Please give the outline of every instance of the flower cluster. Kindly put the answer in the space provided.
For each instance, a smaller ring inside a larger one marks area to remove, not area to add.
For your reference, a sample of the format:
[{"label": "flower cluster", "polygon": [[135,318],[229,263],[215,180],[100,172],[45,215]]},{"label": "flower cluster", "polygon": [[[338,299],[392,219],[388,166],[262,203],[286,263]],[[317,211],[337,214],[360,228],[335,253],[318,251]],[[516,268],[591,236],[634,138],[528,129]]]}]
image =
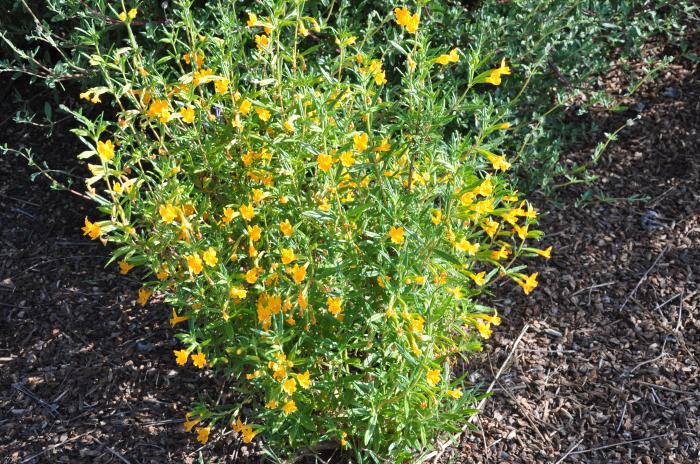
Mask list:
[{"label": "flower cluster", "polygon": [[[105,85],[119,110],[115,124],[81,118],[87,128],[75,131],[95,143],[81,158],[97,157],[87,188],[110,219],[94,223],[85,218],[84,235],[118,243],[119,268],[125,274],[138,265],[150,277],[137,298],[144,306],[155,289],[172,308],[170,322],[183,346],[173,352],[176,365],[212,368],[232,378],[253,403],[244,416],[238,403],[225,410],[198,405],[187,415],[186,430],[196,429],[198,441],[206,444],[212,430],[229,427],[248,443],[257,436],[288,452],[328,439],[349,447],[406,457],[436,432],[457,426],[472,411],[475,395],[449,374],[456,357],[475,350],[501,320],[494,310],[475,303],[475,297],[499,280],[511,279],[529,293],[537,286],[537,274],[526,275],[514,263],[520,256],[549,256],[550,251],[528,246],[539,237],[534,206],[514,191],[504,174],[511,166],[488,136],[509,127],[494,116],[480,120],[473,134],[444,133],[450,119],[470,110],[459,105],[458,91],[433,77],[438,65],[460,64],[460,50],[433,51],[419,29],[420,14],[403,7],[394,11],[397,38],[413,48],[405,57],[406,70],[389,68],[383,50],[362,50],[354,37],[335,37],[340,52],[334,62],[313,61],[313,49],[303,42],[310,30],[329,33],[318,20],[305,15],[298,2],[283,2],[293,13],[271,6],[267,14],[246,11],[246,19],[225,17],[218,35],[202,35],[186,10],[171,31],[173,55],[150,62],[133,43],[130,52],[103,56],[99,48],[92,61],[121,69],[118,73],[106,73]],[[497,85],[510,71],[504,60],[499,67],[476,74],[466,89],[485,83]],[[402,82],[396,89],[386,86],[389,72]],[[480,59],[472,52],[466,65],[476,69]]]}]

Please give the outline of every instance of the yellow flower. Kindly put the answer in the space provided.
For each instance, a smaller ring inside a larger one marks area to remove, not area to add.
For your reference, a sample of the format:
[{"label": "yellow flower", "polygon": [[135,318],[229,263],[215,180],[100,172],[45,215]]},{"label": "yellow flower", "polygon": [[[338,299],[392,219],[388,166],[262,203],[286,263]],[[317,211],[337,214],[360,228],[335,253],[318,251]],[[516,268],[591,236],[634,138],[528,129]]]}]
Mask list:
[{"label": "yellow flower", "polygon": [[511,164],[505,160],[505,156],[499,156],[491,154],[487,155],[487,157],[492,164],[493,169],[500,170],[504,172],[510,168]]},{"label": "yellow flower", "polygon": [[400,8],[395,8],[394,13],[395,13],[396,21],[399,25],[404,26],[409,33],[416,33],[419,23],[419,13],[417,12],[413,15],[411,15],[409,10],[405,7]]},{"label": "yellow flower", "polygon": [[227,78],[223,78],[219,80],[216,80],[214,84],[216,93],[221,94],[225,94],[228,89],[230,82]]},{"label": "yellow flower", "polygon": [[124,260],[121,260],[118,264],[120,269],[120,274],[125,275],[135,266]]},{"label": "yellow flower", "polygon": [[473,272],[468,272],[468,276],[479,286],[483,286],[485,282],[485,271],[482,271],[477,274],[471,273]]},{"label": "yellow flower", "polygon": [[310,373],[307,369],[303,374],[297,374],[297,381],[301,387],[305,389],[309,389],[311,384],[310,379]]},{"label": "yellow flower", "polygon": [[340,159],[341,162],[344,167],[348,168],[354,165],[355,161],[352,151],[348,150],[341,154]]},{"label": "yellow flower", "polygon": [[440,381],[440,370],[436,369],[432,369],[434,370],[429,370],[426,375],[426,380],[430,386],[434,386],[438,384]]},{"label": "yellow flower", "polygon": [[441,221],[442,215],[442,214],[441,210],[435,209],[431,211],[431,222],[436,225],[439,225]]},{"label": "yellow flower", "polygon": [[511,73],[509,67],[505,65],[505,58],[503,58],[499,68],[492,69],[489,75],[486,79],[485,82],[492,84],[496,86],[500,85],[501,81],[501,75],[510,75]]},{"label": "yellow flower", "polygon": [[245,299],[247,295],[247,291],[244,288],[240,287],[233,287],[229,289],[229,296],[232,298],[241,299]]},{"label": "yellow flower", "polygon": [[471,191],[470,191],[463,193],[460,197],[460,203],[464,206],[470,206],[473,202],[475,196],[475,192]]},{"label": "yellow flower", "polygon": [[177,216],[177,210],[170,202],[166,205],[159,205],[159,212],[163,221],[169,224],[173,222]]},{"label": "yellow flower", "polygon": [[189,433],[195,425],[202,421],[199,418],[191,419],[188,418],[192,415],[189,412],[186,416],[186,420],[183,425],[184,425],[184,427],[185,431]]},{"label": "yellow flower", "polygon": [[550,259],[551,257],[552,246],[551,246],[544,250],[534,249],[530,250],[546,259]]},{"label": "yellow flower", "polygon": [[247,221],[251,221],[253,218],[255,214],[254,208],[251,203],[247,205],[242,205],[239,210],[242,217]]},{"label": "yellow flower", "polygon": [[254,243],[255,242],[259,241],[261,238],[261,234],[262,230],[257,224],[253,226],[254,227],[248,226],[246,227],[248,232],[250,241]]},{"label": "yellow flower", "polygon": [[256,14],[252,13],[249,12],[248,14],[247,27],[251,28],[257,25],[258,19]]},{"label": "yellow flower", "polygon": [[193,108],[188,106],[189,107],[185,107],[181,108],[179,112],[182,118],[185,123],[190,124],[194,122],[195,118],[195,112]]},{"label": "yellow flower", "polygon": [[288,264],[296,260],[296,257],[292,248],[283,248],[281,252],[281,259],[283,263],[284,264]]},{"label": "yellow flower", "polygon": [[538,273],[536,272],[528,276],[524,279],[517,279],[518,284],[522,287],[525,294],[529,295],[538,285],[537,279]]},{"label": "yellow flower", "polygon": [[473,243],[473,244],[464,238],[462,238],[459,242],[455,243],[455,247],[459,250],[466,253],[471,256],[474,256],[478,251],[480,247],[479,243]]},{"label": "yellow flower", "polygon": [[368,136],[365,132],[361,132],[354,135],[353,139],[354,145],[355,150],[362,152],[367,149],[368,140]]},{"label": "yellow flower", "polygon": [[508,258],[511,252],[507,248],[506,246],[502,246],[499,250],[493,250],[491,253],[491,258],[498,261],[499,260]]},{"label": "yellow flower", "polygon": [[244,443],[251,443],[257,433],[248,425],[244,425],[241,430],[242,438]]},{"label": "yellow flower", "polygon": [[285,221],[281,222],[279,226],[279,227],[281,231],[285,236],[286,237],[291,237],[293,233],[294,229],[292,225],[287,218]]},{"label": "yellow flower", "polygon": [[400,226],[399,227],[393,226],[392,226],[389,231],[389,235],[392,243],[397,244],[402,244],[404,241],[404,228]]},{"label": "yellow flower", "polygon": [[197,367],[201,369],[202,368],[206,365],[206,357],[204,353],[200,352],[191,356],[192,358],[193,364]]},{"label": "yellow flower", "polygon": [[98,141],[97,144],[97,151],[99,156],[103,161],[107,162],[113,159],[114,155],[114,146],[112,140],[107,140],[106,142]]},{"label": "yellow flower", "polygon": [[195,254],[190,255],[186,256],[187,266],[188,264],[188,269],[191,275],[197,275],[202,272],[203,266],[202,261],[196,252]]},{"label": "yellow flower", "polygon": [[179,365],[184,365],[187,363],[189,356],[188,352],[185,350],[175,350],[174,353],[176,357],[176,363]]},{"label": "yellow flower", "polygon": [[292,269],[292,274],[294,282],[298,284],[302,282],[305,279],[306,275],[306,266],[300,266],[296,263]]},{"label": "yellow flower", "polygon": [[513,229],[521,240],[525,240],[527,238],[528,230],[529,225],[521,226],[516,225],[518,224],[513,224]]},{"label": "yellow flower", "polygon": [[269,39],[267,35],[263,34],[256,34],[255,37],[255,41],[258,49],[263,49],[263,48],[268,46],[269,44]]},{"label": "yellow flower", "polygon": [[477,319],[475,323],[476,327],[480,334],[484,339],[487,339],[491,337],[492,331],[489,323],[481,319]]},{"label": "yellow flower", "polygon": [[380,70],[376,72],[374,76],[374,80],[376,85],[382,85],[387,83],[386,75],[384,70]]},{"label": "yellow flower", "polygon": [[291,401],[286,402],[283,407],[282,409],[285,415],[288,415],[296,411],[298,411],[298,409],[294,401],[290,400]]},{"label": "yellow flower", "polygon": [[211,428],[209,427],[199,427],[195,430],[197,430],[197,441],[202,444],[206,444],[208,441]]},{"label": "yellow flower", "polygon": [[337,317],[342,311],[342,299],[339,297],[328,297],[327,300],[328,310],[333,316]]},{"label": "yellow flower", "polygon": [[266,403],[265,407],[268,409],[275,409],[278,405],[277,401],[273,399]]},{"label": "yellow flower", "polygon": [[101,228],[98,223],[93,223],[89,220],[87,215],[84,220],[84,227],[82,227],[84,234],[82,235],[88,235],[93,240],[99,238],[101,234]]},{"label": "yellow flower", "polygon": [[145,306],[152,293],[152,292],[144,288],[140,288],[138,292],[138,302],[141,306]]},{"label": "yellow flower", "polygon": [[333,163],[333,159],[332,156],[325,154],[319,154],[317,158],[318,167],[325,172],[329,172],[331,168]]},{"label": "yellow flower", "polygon": [[239,107],[239,110],[242,115],[245,116],[249,113],[252,108],[252,104],[248,99],[244,99],[241,103]]},{"label": "yellow flower", "polygon": [[120,21],[125,22],[127,19],[127,13],[123,11],[119,13],[118,16],[120,20]]},{"label": "yellow flower", "polygon": [[163,265],[161,269],[156,275],[158,279],[158,280],[163,281],[167,279],[169,277],[170,273],[168,272],[167,265]]},{"label": "yellow flower", "polygon": [[239,213],[235,212],[232,208],[228,207],[224,209],[223,213],[222,222],[223,222],[227,224],[231,222]]},{"label": "yellow flower", "polygon": [[260,268],[253,268],[246,272],[245,277],[246,282],[247,282],[252,285],[253,284],[258,280],[260,272]]},{"label": "yellow flower", "polygon": [[459,49],[455,48],[451,50],[449,54],[443,54],[439,56],[436,60],[437,64],[446,65],[450,63],[454,63],[459,62],[459,57],[458,50]]},{"label": "yellow flower", "polygon": [[203,259],[205,263],[211,267],[213,267],[217,264],[218,260],[216,251],[213,247],[209,247],[203,254]]},{"label": "yellow flower", "polygon": [[133,20],[137,16],[138,10],[135,8],[133,8],[129,10],[127,14],[128,18]]},{"label": "yellow flower", "polygon": [[451,389],[447,391],[447,394],[451,397],[456,399],[460,399],[462,397],[462,393],[461,388],[457,388],[455,389]]},{"label": "yellow flower", "polygon": [[258,116],[261,120],[265,122],[269,121],[271,114],[267,109],[261,108],[256,108],[255,110]]},{"label": "yellow flower", "polygon": [[296,385],[296,381],[292,378],[288,378],[290,379],[285,380],[282,385],[282,389],[288,396],[292,396],[295,392],[297,388]]},{"label": "yellow flower", "polygon": [[499,226],[499,223],[491,219],[487,219],[484,223],[481,224],[482,229],[486,232],[489,237],[493,238],[497,231]]},{"label": "yellow flower", "polygon": [[384,138],[379,146],[375,147],[374,150],[376,152],[388,152],[391,148],[388,138]]},{"label": "yellow flower", "polygon": [[189,316],[178,316],[176,311],[173,307],[172,312],[172,316],[170,320],[170,323],[171,327],[175,327],[178,324],[185,321],[189,320]]}]

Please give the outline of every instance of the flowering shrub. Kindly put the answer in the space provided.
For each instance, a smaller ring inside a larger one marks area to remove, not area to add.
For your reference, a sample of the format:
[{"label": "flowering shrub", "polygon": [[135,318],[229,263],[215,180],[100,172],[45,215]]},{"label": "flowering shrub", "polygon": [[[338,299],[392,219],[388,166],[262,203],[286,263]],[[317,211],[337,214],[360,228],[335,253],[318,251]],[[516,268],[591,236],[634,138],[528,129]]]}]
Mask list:
[{"label": "flowering shrub", "polygon": [[[126,5],[116,12],[129,36],[127,45],[107,51],[98,47],[89,59],[104,75],[104,86],[84,90],[81,98],[111,100],[117,109],[116,121],[92,120],[76,114],[85,127],[75,131],[90,148],[78,156],[89,161],[88,191],[108,220],[85,219],[84,234],[117,245],[112,257],[124,275],[137,266],[148,276],[137,298],[143,306],[157,290],[171,308],[170,321],[181,344],[172,361],[184,369],[212,369],[234,381],[236,393],[227,406],[193,405],[184,426],[205,444],[212,433],[231,427],[246,442],[258,440],[276,453],[289,454],[328,440],[361,455],[406,461],[440,432],[458,430],[474,409],[475,397],[451,371],[458,359],[478,349],[500,320],[495,311],[475,300],[497,282],[511,280],[529,294],[537,285],[537,274],[526,275],[518,257],[550,254],[528,244],[538,237],[535,208],[513,190],[506,175],[510,165],[496,145],[509,125],[487,101],[488,93],[512,72],[505,58],[480,57],[478,50],[433,49],[416,10],[398,6],[379,26],[354,37],[304,13],[303,2],[267,1],[259,11],[237,11],[230,3],[215,9],[216,28],[201,30],[184,3],[176,21],[163,28],[169,51],[159,55],[140,47],[130,25],[139,12]],[[369,49],[363,43],[380,28],[394,37],[385,48]],[[468,70],[469,80],[459,83],[442,78],[458,67]],[[469,133],[446,129],[457,119],[473,121]],[[483,91],[482,104],[465,103],[466,94]],[[390,69],[386,64],[389,53],[399,65]]]}]

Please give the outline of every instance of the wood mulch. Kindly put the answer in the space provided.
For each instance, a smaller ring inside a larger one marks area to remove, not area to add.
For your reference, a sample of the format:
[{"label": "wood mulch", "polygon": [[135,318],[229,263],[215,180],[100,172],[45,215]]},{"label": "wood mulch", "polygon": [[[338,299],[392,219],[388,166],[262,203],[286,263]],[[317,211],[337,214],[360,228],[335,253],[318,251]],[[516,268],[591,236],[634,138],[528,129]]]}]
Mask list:
[{"label": "wood mulch", "polygon": [[[549,234],[544,243],[555,246],[552,260],[531,262],[540,273],[540,286],[528,299],[511,286],[498,289],[495,303],[504,320],[483,352],[468,366],[470,382],[484,390],[495,379],[493,392],[476,424],[482,430],[462,435],[435,461],[489,463],[699,463],[700,387],[698,359],[700,355],[700,133],[700,80],[696,63],[674,65],[636,97],[628,113],[580,117],[575,123],[614,130],[630,117],[641,116],[634,126],[625,129],[592,170],[600,179],[591,187],[574,184],[535,202],[544,212],[541,228]],[[227,386],[204,373],[174,368],[172,350],[175,345],[165,305],[137,306],[138,277],[119,275],[114,266],[104,269],[109,250],[80,236],[83,217],[94,214],[93,205],[70,193],[53,191],[43,179],[32,182],[24,160],[0,157],[0,463],[133,463],[198,462],[199,453],[210,462],[248,462],[254,450],[241,445],[230,433],[201,448],[180,424],[191,403],[204,396],[214,403]],[[78,148],[64,127],[50,140],[41,128],[26,129],[1,120],[0,142],[31,147],[54,168],[70,169],[83,176],[86,168],[73,161]],[[564,162],[586,162],[597,139],[574,149]],[[12,114],[11,101],[0,104],[2,115]]]}]

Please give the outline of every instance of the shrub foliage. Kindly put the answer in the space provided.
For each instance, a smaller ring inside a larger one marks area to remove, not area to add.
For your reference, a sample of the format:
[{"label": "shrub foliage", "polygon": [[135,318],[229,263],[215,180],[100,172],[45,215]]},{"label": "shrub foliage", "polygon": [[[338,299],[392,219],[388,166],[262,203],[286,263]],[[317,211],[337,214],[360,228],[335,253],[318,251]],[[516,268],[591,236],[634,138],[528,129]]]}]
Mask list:
[{"label": "shrub foliage", "polygon": [[[388,9],[380,22],[357,35],[329,26],[322,18],[309,16],[302,1],[271,0],[242,11],[230,2],[216,3],[204,29],[186,2],[178,4],[178,16],[161,28],[162,48],[142,48],[132,26],[140,12],[125,5],[114,11],[127,39],[125,46],[104,48],[99,40],[86,58],[99,71],[104,84],[82,92],[84,100],[112,102],[117,110],[115,121],[75,114],[85,126],[75,131],[89,148],[78,156],[89,161],[88,191],[107,220],[85,219],[84,234],[116,245],[113,258],[122,273],[142,271],[146,279],[138,300],[145,306],[155,290],[172,309],[170,321],[181,344],[172,359],[184,369],[213,369],[234,385],[225,405],[196,404],[188,414],[185,425],[204,444],[212,433],[231,427],[245,441],[260,440],[272,453],[291,454],[327,441],[354,451],[357,457],[406,461],[440,432],[458,430],[474,411],[475,393],[465,388],[453,368],[461,358],[478,349],[501,319],[493,309],[480,303],[496,283],[512,281],[529,293],[537,284],[537,274],[527,275],[518,258],[550,254],[529,244],[541,235],[535,228],[537,212],[511,185],[506,173],[511,165],[498,148],[510,126],[487,97],[512,73],[506,57],[485,54],[479,49],[434,46],[420,10],[405,8]],[[381,46],[368,46],[377,34],[388,37]],[[445,78],[460,69],[465,80]]]}]

